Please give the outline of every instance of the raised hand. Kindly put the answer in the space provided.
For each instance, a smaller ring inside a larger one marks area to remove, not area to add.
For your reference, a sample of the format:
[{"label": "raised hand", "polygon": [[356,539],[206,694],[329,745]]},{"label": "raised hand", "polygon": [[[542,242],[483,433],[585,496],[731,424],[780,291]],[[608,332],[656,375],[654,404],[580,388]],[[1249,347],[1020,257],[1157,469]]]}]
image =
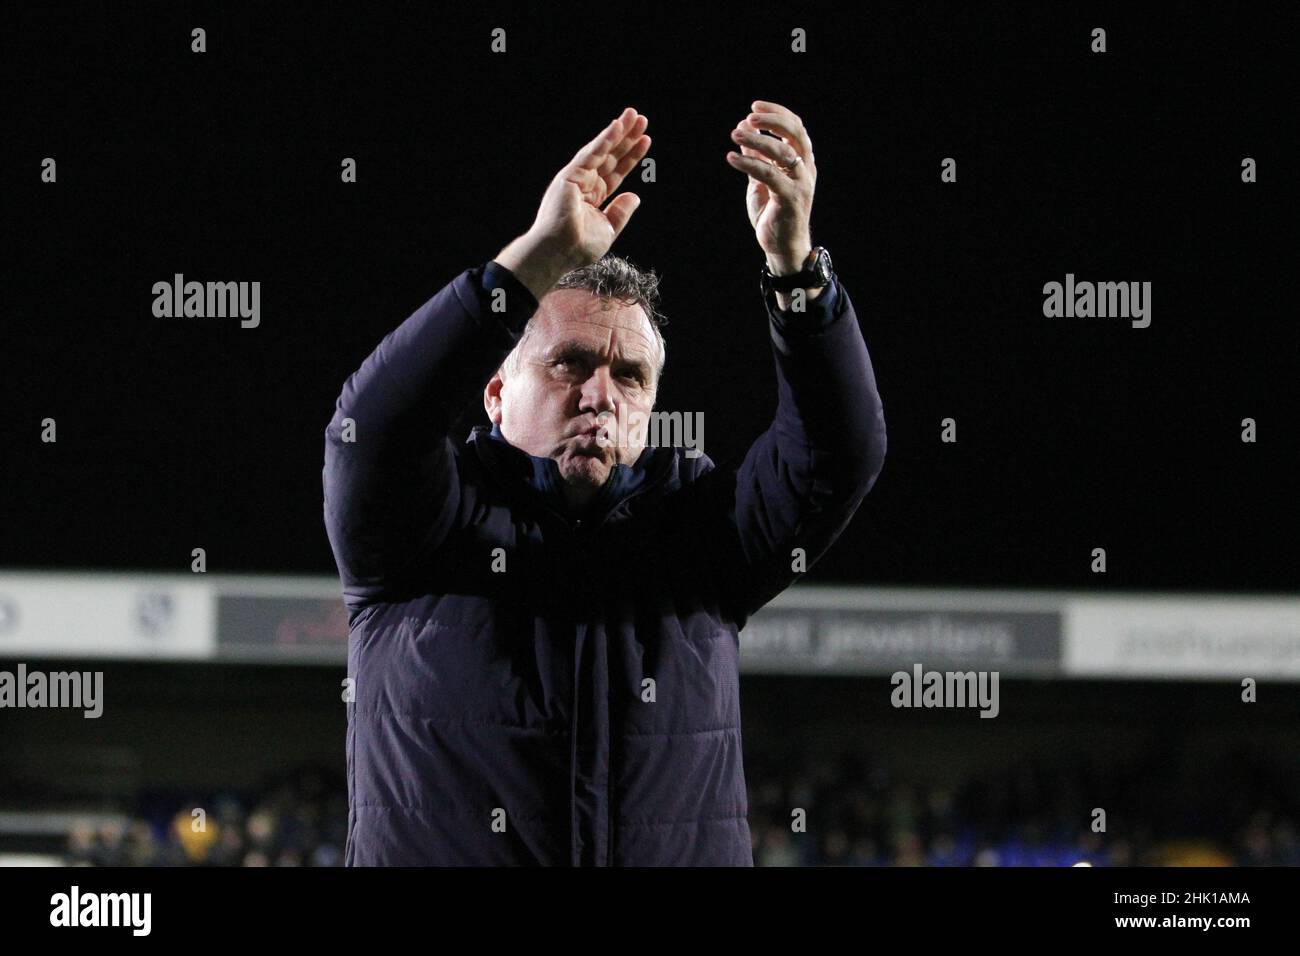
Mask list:
[{"label": "raised hand", "polygon": [[603,211],[600,206],[616,191],[626,175],[648,152],[651,140],[643,134],[649,120],[629,107],[592,140],[556,175],[543,197],[534,228],[579,251],[587,262],[595,261],[607,252],[641,202],[635,193],[626,192],[614,198]]},{"label": "raised hand", "polygon": [[652,140],[644,134],[649,119],[629,107],[577,153],[554,177],[544,195],[530,230],[507,246],[495,259],[516,274],[538,299],[564,272],[594,262],[607,252],[641,202],[637,194],[625,192],[601,207],[648,151]]},{"label": "raised hand", "polygon": [[[727,153],[729,164],[747,175],[746,209],[760,246],[767,255],[769,268],[777,275],[799,272],[812,249],[810,219],[817,174],[811,141],[801,119],[786,107],[767,101],[753,101],[752,111],[730,134],[742,151]],[[770,131],[774,136],[763,135],[762,131]]]}]

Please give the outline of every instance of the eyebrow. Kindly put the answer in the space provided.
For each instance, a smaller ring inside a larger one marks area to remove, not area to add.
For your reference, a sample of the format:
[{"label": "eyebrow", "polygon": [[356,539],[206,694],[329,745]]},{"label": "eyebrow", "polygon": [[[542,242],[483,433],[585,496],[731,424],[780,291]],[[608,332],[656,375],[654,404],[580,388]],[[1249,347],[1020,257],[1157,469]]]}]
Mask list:
[{"label": "eyebrow", "polygon": [[[578,356],[590,361],[602,358],[602,354],[582,341],[569,339],[558,343],[545,353],[548,360],[553,360],[564,357]],[[621,358],[615,363],[633,367],[644,377],[648,377],[650,373],[650,367],[648,363],[640,359],[634,358]]]}]

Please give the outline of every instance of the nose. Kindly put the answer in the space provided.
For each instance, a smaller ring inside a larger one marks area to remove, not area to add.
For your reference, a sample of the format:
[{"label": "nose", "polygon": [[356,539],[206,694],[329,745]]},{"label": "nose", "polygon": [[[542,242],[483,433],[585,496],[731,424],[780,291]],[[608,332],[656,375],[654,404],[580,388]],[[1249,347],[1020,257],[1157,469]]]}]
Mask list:
[{"label": "nose", "polygon": [[606,366],[597,366],[581,387],[580,410],[598,415],[615,411],[615,404],[612,397],[613,387],[611,370]]}]

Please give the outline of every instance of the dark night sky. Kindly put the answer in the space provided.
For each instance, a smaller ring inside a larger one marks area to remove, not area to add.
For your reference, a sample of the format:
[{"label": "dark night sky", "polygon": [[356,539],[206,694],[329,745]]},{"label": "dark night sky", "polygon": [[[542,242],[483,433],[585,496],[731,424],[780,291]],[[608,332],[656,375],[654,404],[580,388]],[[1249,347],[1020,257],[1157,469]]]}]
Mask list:
[{"label": "dark night sky", "polygon": [[[662,273],[669,360],[659,407],[706,413],[706,450],[716,462],[743,451],[771,419],[776,383],[756,274],[763,260],[743,211],[744,177],[724,163],[729,131],[757,98],[783,102],[805,119],[820,167],[812,236],[829,249],[858,313],[885,403],[890,451],[879,484],[810,581],[1052,588],[1284,591],[1300,586],[1295,540],[1296,354],[1295,207],[1280,194],[1294,161],[1294,16],[1201,8],[1174,17],[1090,8],[1033,12],[919,4],[867,16],[831,5],[658,13],[647,7],[482,6],[450,16],[422,5],[367,5],[363,14],[321,13],[309,6],[147,5],[103,11],[40,10],[7,25],[6,244],[1,567],[187,571],[192,547],[206,547],[209,571],[334,573],[321,515],[322,434],[343,381],[386,333],[460,271],[491,257],[528,226],[552,174],[627,104],[648,115],[659,182],[631,185],[644,201],[613,251]],[[243,330],[236,319],[155,319],[151,286],[179,272],[192,279],[261,281],[262,326]],[[1070,273],[1085,281],[1152,281],[1152,323],[1042,317],[1042,285]],[[809,29],[809,54],[788,52],[790,27]],[[1107,27],[1110,53],[1089,53],[1091,27]],[[508,29],[508,54],[487,51],[492,26]],[[1109,574],[1089,573],[1090,550],[1107,548]],[[358,159],[358,184],[339,183],[342,157]],[[207,28],[208,53],[189,52],[192,26]],[[1243,156],[1258,160],[1259,183],[1239,181]],[[958,183],[938,181],[944,156],[958,159]],[[57,158],[58,184],[38,180],[44,156]],[[41,444],[39,422],[57,419],[58,444]],[[957,419],[958,443],[940,443],[940,420]],[[1242,418],[1258,420],[1258,443],[1240,442]]]}]

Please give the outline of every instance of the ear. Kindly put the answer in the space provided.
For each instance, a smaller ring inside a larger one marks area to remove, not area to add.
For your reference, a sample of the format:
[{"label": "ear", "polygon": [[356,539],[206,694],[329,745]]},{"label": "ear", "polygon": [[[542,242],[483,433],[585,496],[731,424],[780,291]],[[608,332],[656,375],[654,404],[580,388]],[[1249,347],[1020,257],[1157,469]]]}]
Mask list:
[{"label": "ear", "polygon": [[490,420],[495,424],[500,425],[502,421],[502,403],[501,393],[504,383],[501,372],[499,368],[484,388],[484,406]]}]

